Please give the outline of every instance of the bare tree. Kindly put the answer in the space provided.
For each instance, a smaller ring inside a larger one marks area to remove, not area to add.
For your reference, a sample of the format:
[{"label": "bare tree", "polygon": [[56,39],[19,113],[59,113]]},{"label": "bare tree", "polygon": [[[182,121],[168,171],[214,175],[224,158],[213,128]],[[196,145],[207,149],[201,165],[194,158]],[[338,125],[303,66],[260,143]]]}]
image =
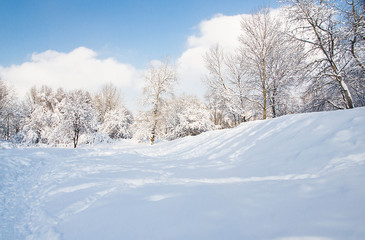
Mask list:
[{"label": "bare tree", "polygon": [[352,57],[353,61],[348,64],[345,75],[351,92],[353,97],[354,104],[357,106],[365,106],[365,35],[365,2],[362,0],[343,0],[345,1],[336,2],[335,6],[337,10],[338,8],[341,30],[340,32],[343,34],[343,48],[347,50]]},{"label": "bare tree", "polygon": [[117,89],[116,86],[111,83],[110,83],[103,85],[99,92],[95,95],[94,100],[94,105],[96,110],[97,110],[100,123],[104,123],[105,114],[110,111],[118,109],[121,105],[121,94],[120,90]]},{"label": "bare tree", "polygon": [[349,53],[343,49],[343,36],[338,19],[338,12],[333,6],[332,1],[326,0],[290,0],[291,7],[290,8],[291,18],[295,21],[298,26],[292,34],[294,38],[305,43],[309,49],[309,51],[312,55],[312,63],[316,69],[316,82],[310,86],[309,93],[313,95],[314,91],[320,94],[325,103],[329,103],[334,108],[354,108],[354,103],[346,78],[345,71],[351,60]]},{"label": "bare tree", "polygon": [[[273,16],[269,9],[263,9],[258,12],[248,17],[242,18],[241,25],[241,35],[239,38],[240,47],[227,55],[222,48],[218,45],[213,46],[204,56],[205,61],[209,74],[204,80],[208,88],[209,105],[212,112],[212,118],[214,122],[223,125],[227,116],[232,123],[228,125],[234,126],[251,118],[263,118],[279,116],[294,111],[290,107],[294,101],[292,94],[294,86],[299,83],[298,79],[303,75],[304,54],[303,50],[304,44],[289,38],[287,32],[290,27],[287,22],[279,18]],[[260,111],[262,117],[258,116]]]},{"label": "bare tree", "polygon": [[205,63],[210,75],[204,77],[204,82],[208,89],[208,93],[206,95],[207,100],[208,98],[209,106],[213,112],[213,122],[217,125],[223,126],[223,119],[225,114],[229,114],[230,95],[229,90],[228,82],[225,75],[226,74],[225,55],[223,49],[217,44],[211,47],[208,52],[204,56]]},{"label": "bare tree", "polygon": [[0,113],[3,113],[8,103],[9,99],[10,93],[9,89],[7,85],[4,81],[0,79]]},{"label": "bare tree", "polygon": [[275,117],[298,111],[293,108],[297,108],[297,104],[293,104],[296,98],[300,98],[295,94],[302,94],[297,90],[301,88],[301,84],[305,76],[305,72],[306,68],[304,50],[304,44],[303,44],[294,40],[287,36],[288,26],[282,21],[282,29],[278,33],[280,41],[278,42],[281,44],[272,47],[271,53],[267,62],[267,76],[269,84],[267,89],[268,93],[268,102],[271,109],[271,116],[275,118]]},{"label": "bare tree", "polygon": [[247,74],[247,68],[245,65],[245,61],[244,57],[243,52],[238,49],[233,54],[226,56],[226,64],[228,71],[228,81],[231,87],[230,90],[233,99],[233,106],[231,107],[234,113],[233,114],[237,124],[246,121],[247,113],[248,110],[247,105],[246,92],[244,84],[244,79]]},{"label": "bare tree", "polygon": [[[270,108],[272,117],[277,117],[280,106],[280,101],[288,97],[290,91],[289,86],[293,85],[295,76],[298,76],[300,66],[303,62],[303,47],[295,43],[287,37],[286,33],[288,26],[283,20],[273,16],[269,9],[265,8],[250,16],[242,19],[241,24],[241,28],[240,45],[244,63],[248,72],[246,75],[245,83],[247,91],[246,95],[248,100],[261,108],[262,114],[262,118],[265,119],[269,116]],[[280,112],[284,113],[283,108]]]},{"label": "bare tree", "polygon": [[15,96],[12,89],[4,81],[0,79],[0,137],[2,137],[6,140],[10,140],[12,134],[16,131],[14,122],[16,113],[15,114],[16,108]]},{"label": "bare tree", "polygon": [[151,64],[145,75],[145,85],[143,90],[144,100],[144,104],[152,106],[152,116],[153,121],[152,125],[150,141],[153,145],[157,135],[157,128],[159,121],[163,102],[166,95],[171,95],[174,91],[173,87],[177,82],[177,73],[175,68],[171,66],[168,59],[163,62],[156,64],[155,65]]},{"label": "bare tree", "polygon": [[344,27],[342,26],[344,37],[345,35],[347,48],[348,49],[358,65],[364,72],[365,70],[365,60],[364,56],[365,44],[365,2],[362,0],[346,0],[341,3],[334,6],[339,10]]},{"label": "bare tree", "polygon": [[206,66],[209,72],[209,76],[205,76],[204,82],[208,89],[208,93],[206,96],[208,99],[210,107],[213,112],[213,120],[216,125],[227,125],[222,121],[218,121],[218,119],[223,120],[225,115],[232,120],[232,125],[234,126],[244,121],[246,117],[246,104],[244,84],[244,76],[246,73],[246,69],[244,65],[244,60],[241,52],[237,50],[230,54],[226,54],[218,44],[210,48],[210,49],[204,56]]}]

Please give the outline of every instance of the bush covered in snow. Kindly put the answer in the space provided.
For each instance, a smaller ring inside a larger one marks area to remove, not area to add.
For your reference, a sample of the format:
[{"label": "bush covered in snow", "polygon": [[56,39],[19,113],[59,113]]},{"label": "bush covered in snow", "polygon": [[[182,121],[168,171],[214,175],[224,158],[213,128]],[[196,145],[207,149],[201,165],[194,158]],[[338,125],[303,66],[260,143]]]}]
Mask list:
[{"label": "bush covered in snow", "polygon": [[131,113],[123,106],[118,109],[109,111],[105,114],[104,121],[101,125],[99,129],[100,132],[103,132],[108,134],[110,138],[115,139],[123,138],[124,139],[128,139],[132,137],[132,133],[131,126],[133,122],[133,117]]}]

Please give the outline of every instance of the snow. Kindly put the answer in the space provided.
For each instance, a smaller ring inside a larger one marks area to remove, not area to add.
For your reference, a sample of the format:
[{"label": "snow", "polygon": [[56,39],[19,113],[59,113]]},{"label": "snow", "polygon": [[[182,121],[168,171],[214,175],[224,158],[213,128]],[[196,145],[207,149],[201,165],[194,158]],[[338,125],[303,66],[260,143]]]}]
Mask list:
[{"label": "snow", "polygon": [[238,128],[206,132],[198,136],[182,138],[169,142],[160,142],[154,145],[140,144],[127,140],[112,144],[102,144],[77,148],[18,148],[0,141],[0,239],[143,239],[256,239],[303,240],[365,239],[365,107],[351,110],[293,115],[270,120],[243,123]]}]

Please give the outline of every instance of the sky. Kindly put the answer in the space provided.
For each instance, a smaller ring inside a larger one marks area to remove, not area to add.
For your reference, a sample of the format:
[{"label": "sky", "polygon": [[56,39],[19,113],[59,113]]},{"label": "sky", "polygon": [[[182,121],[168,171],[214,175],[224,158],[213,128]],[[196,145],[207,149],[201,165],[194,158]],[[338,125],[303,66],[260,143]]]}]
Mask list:
[{"label": "sky", "polygon": [[263,6],[278,7],[276,1],[258,0],[253,1],[243,0],[153,0],[127,0],[123,1],[111,0],[65,0],[61,1],[47,0],[0,0],[0,77],[15,87],[21,97],[31,86],[44,84],[54,87],[63,87],[67,89],[82,88],[93,91],[105,83],[111,82],[121,89],[128,106],[135,107],[135,100],[140,94],[139,90],[143,84],[143,73],[149,62],[163,59],[169,56],[178,67],[180,83],[179,91],[203,97],[204,90],[200,80],[204,72],[201,56],[210,46],[218,42],[229,47],[234,46],[239,34],[240,14],[249,14]]}]

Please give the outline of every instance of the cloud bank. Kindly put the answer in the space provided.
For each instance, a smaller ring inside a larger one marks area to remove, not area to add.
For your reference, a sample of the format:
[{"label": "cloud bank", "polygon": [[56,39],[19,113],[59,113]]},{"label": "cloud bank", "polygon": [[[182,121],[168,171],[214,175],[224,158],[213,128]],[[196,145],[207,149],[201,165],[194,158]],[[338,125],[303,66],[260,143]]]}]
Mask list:
[{"label": "cloud bank", "polygon": [[[102,59],[97,59],[97,53],[90,49],[83,47],[79,47],[68,53],[64,53],[52,50],[50,50],[40,53],[33,53],[30,60],[20,65],[13,65],[9,67],[1,67],[0,72],[2,80],[3,79],[15,87],[20,97],[24,96],[32,86],[39,86],[46,85],[55,88],[61,87],[67,90],[76,89],[84,89],[93,92],[97,91],[103,84],[111,82],[123,91],[122,92],[131,95],[137,95],[141,80],[141,73],[131,65],[118,62],[112,58]],[[129,98],[134,96],[127,96]]]},{"label": "cloud bank", "polygon": [[[13,65],[9,67],[0,67],[0,74],[1,78],[7,81],[17,89],[20,96],[24,96],[32,86],[39,86],[46,85],[56,88],[61,87],[67,90],[81,88],[93,92],[97,91],[103,84],[111,82],[122,90],[127,107],[138,108],[137,101],[140,95],[143,84],[143,69],[138,69],[130,64],[119,62],[113,58],[99,59],[97,53],[92,50],[85,47],[80,47],[66,53],[50,50],[40,53],[33,53],[30,60],[19,65]],[[203,57],[210,47],[218,43],[225,49],[232,50],[238,46],[238,39],[240,32],[240,24],[241,18],[248,15],[239,15],[231,16],[217,15],[210,19],[202,21],[198,26],[198,32],[186,39],[186,49],[176,61],[178,68],[178,74],[180,83],[178,87],[178,93],[184,93],[196,95],[202,99],[205,92],[205,88],[201,80],[204,75],[207,74]]]},{"label": "cloud bank", "polygon": [[199,31],[197,35],[190,36],[187,40],[187,48],[178,60],[180,83],[180,91],[190,93],[196,95],[202,98],[205,92],[205,88],[202,82],[203,76],[207,74],[207,70],[206,70],[203,56],[208,51],[211,46],[218,44],[229,51],[230,51],[238,47],[238,38],[240,34],[240,24],[241,18],[248,15],[239,15],[231,16],[217,15],[210,19],[203,21],[199,24]]}]

